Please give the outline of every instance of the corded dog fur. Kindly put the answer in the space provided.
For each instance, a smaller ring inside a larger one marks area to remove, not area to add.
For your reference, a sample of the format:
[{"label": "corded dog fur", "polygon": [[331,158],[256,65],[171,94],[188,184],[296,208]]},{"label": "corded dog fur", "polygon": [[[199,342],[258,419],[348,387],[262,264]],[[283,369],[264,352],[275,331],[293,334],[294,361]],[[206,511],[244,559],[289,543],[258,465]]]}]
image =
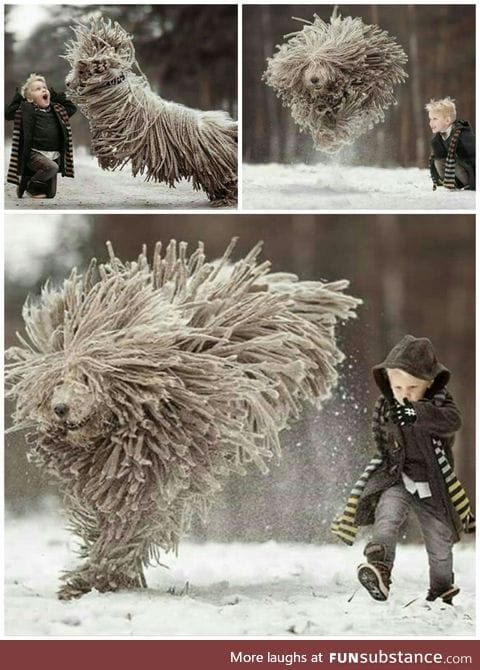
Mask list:
[{"label": "corded dog fur", "polygon": [[388,33],[373,25],[365,25],[360,18],[342,17],[335,9],[328,23],[315,14],[312,22],[299,19],[305,23],[302,29],[285,36],[285,42],[277,47],[278,51],[268,60],[268,66],[263,75],[264,81],[275,90],[285,106],[289,107],[293,118],[303,131],[310,132],[316,148],[332,154],[353,141],[384,118],[384,110],[396,102],[393,93],[393,87],[408,77],[402,66],[408,61],[405,52]]},{"label": "corded dog fur", "polygon": [[171,188],[182,179],[191,180],[194,189],[204,190],[213,206],[229,206],[237,203],[237,125],[225,111],[202,111],[164,100],[153,91],[136,61],[132,38],[118,23],[100,18],[92,18],[87,26],[80,24],[74,29],[75,39],[67,45],[66,57],[71,67],[66,82],[72,99],[89,121],[92,149],[103,169],[114,170],[130,163],[133,175],[146,174],[146,179],[167,183]]},{"label": "corded dog fur", "polygon": [[23,310],[26,335],[20,336],[20,346],[7,350],[8,396],[16,401],[13,430],[26,429],[31,460],[58,480],[71,529],[82,541],[80,567],[65,574],[59,598],[75,598],[95,588],[102,592],[145,586],[144,567],[158,559],[160,550],[176,550],[182,535],[188,530],[193,514],[205,519],[211,503],[230,473],[244,474],[251,462],[267,473],[266,463],[280,451],[279,433],[300,415],[304,401],[320,404],[337,380],[336,367],[343,357],[336,344],[334,326],[354,316],[359,300],[344,294],[349,282],[298,281],[295,275],[271,273],[269,262],[258,263],[259,244],[240,261],[230,263],[233,240],[220,262],[206,263],[202,244],[188,257],[186,244],[170,242],[164,256],[158,243],[150,266],[145,249],[136,261],[122,263],[109,245],[109,261],[99,267],[94,259],[82,277],[75,269],[58,289],[46,284],[38,300],[27,300]]}]

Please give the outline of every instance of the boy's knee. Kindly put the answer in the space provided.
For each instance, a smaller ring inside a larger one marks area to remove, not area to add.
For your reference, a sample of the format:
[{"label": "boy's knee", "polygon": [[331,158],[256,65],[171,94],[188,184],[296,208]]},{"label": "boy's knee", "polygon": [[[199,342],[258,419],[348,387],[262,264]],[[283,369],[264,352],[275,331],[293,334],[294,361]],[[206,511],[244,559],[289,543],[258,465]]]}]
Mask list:
[{"label": "boy's knee", "polygon": [[457,178],[460,183],[460,184],[464,186],[468,184],[469,182],[469,176],[467,171],[463,165],[458,161],[455,167],[455,174],[456,180]]},{"label": "boy's knee", "polygon": [[45,163],[45,168],[44,173],[47,180],[54,178],[57,174],[59,170],[59,166],[57,162],[49,159],[48,163]]},{"label": "boy's knee", "polygon": [[445,175],[445,160],[443,159],[434,159],[434,163],[435,169],[436,170],[439,177],[443,180]]}]

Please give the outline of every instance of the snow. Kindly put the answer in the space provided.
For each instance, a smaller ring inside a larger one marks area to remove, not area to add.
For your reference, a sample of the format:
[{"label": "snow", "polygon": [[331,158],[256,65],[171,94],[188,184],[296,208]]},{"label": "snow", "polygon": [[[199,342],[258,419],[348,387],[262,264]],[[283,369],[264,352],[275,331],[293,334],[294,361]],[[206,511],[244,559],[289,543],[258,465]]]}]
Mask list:
[{"label": "snow", "polygon": [[73,540],[63,528],[63,520],[56,514],[43,512],[27,517],[7,516],[5,531],[5,633],[9,636],[61,637],[66,636],[110,636],[136,637],[213,636],[217,637],[268,636],[287,638],[315,636],[381,637],[422,636],[473,636],[475,632],[475,607],[474,584],[475,562],[473,543],[461,543],[455,547],[456,582],[462,588],[453,608],[436,601],[427,605],[423,599],[427,585],[427,560],[423,546],[402,545],[398,550],[391,596],[386,603],[375,602],[356,582],[355,567],[362,559],[362,540],[352,548],[342,545],[286,544],[270,541],[265,543],[197,544],[187,541],[181,544],[179,556],[168,555],[161,560],[169,569],[161,566],[147,570],[148,590],[102,594],[91,592],[79,600],[66,603],[56,600],[59,572],[74,565]]},{"label": "snow", "polygon": [[[169,209],[221,211],[234,208],[212,208],[206,194],[202,191],[194,190],[189,182],[184,180],[172,188],[162,183],[146,182],[142,176],[133,177],[128,166],[121,170],[112,172],[104,171],[99,167],[95,158],[89,155],[80,147],[75,154],[75,179],[58,177],[56,198],[52,199],[32,199],[26,193],[21,200],[17,198],[15,184],[5,184],[5,209],[33,209],[37,210],[74,209],[92,209],[96,210],[111,209],[153,209],[158,210]],[[5,157],[8,165],[9,146]]]},{"label": "snow", "polygon": [[243,164],[243,207],[247,210],[321,210],[475,210],[475,191],[449,191],[443,188],[433,191],[429,171],[416,168],[349,167],[331,163],[310,165],[300,163],[291,165],[271,163],[259,165]]}]

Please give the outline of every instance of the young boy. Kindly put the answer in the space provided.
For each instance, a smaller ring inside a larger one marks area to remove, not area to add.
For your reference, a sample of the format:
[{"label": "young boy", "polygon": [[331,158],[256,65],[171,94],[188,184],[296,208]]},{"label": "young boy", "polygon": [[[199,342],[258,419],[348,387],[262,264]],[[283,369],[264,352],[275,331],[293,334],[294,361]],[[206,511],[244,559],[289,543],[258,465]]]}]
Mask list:
[{"label": "young boy", "polygon": [[332,530],[348,544],[352,544],[357,526],[373,524],[372,536],[364,551],[367,561],[357,567],[358,579],[374,599],[383,601],[388,598],[399,532],[411,509],[415,513],[420,523],[428,555],[430,574],[430,588],[427,595],[429,602],[439,598],[449,605],[460,590],[454,585],[452,566],[452,547],[462,528],[473,530],[468,498],[453,472],[452,448],[455,434],[461,426],[461,415],[446,387],[451,373],[437,360],[431,341],[407,335],[390,352],[384,362],[373,368],[374,378],[381,392],[373,413],[372,432],[378,455],[370,463],[352,491],[343,516],[332,524]]},{"label": "young boy", "polygon": [[429,162],[434,191],[440,185],[450,189],[475,190],[475,138],[470,125],[467,121],[456,120],[456,107],[453,99],[448,97],[438,100],[432,100],[425,107],[429,114],[430,128],[434,134],[431,143],[431,153]]},{"label": "young boy", "polygon": [[6,107],[5,116],[7,120],[14,120],[14,130],[7,182],[17,184],[17,195],[20,199],[26,190],[34,198],[54,197],[56,192],[56,176],[59,171],[64,176],[73,177],[73,149],[72,136],[69,119],[76,111],[75,105],[67,99],[64,93],[58,93],[48,88],[44,77],[36,74],[31,74],[21,88],[21,92],[17,89],[11,103]]}]

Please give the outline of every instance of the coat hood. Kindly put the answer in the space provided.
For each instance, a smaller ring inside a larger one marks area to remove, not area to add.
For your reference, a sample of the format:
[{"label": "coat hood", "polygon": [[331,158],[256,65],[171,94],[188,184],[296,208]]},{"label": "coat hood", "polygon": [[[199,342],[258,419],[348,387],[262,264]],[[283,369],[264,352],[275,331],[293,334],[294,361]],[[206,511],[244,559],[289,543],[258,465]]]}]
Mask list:
[{"label": "coat hood", "polygon": [[459,127],[459,125],[463,129],[467,129],[473,132],[471,126],[471,125],[468,121],[464,120],[457,119],[453,124],[453,128]]},{"label": "coat hood", "polygon": [[400,369],[420,379],[435,380],[425,394],[426,397],[432,397],[441,388],[445,387],[450,378],[450,371],[438,361],[432,344],[428,338],[417,338],[411,335],[406,335],[398,344],[394,346],[383,362],[373,367],[372,371],[376,383],[385,397],[389,398],[393,396],[386,372],[386,368]]}]

